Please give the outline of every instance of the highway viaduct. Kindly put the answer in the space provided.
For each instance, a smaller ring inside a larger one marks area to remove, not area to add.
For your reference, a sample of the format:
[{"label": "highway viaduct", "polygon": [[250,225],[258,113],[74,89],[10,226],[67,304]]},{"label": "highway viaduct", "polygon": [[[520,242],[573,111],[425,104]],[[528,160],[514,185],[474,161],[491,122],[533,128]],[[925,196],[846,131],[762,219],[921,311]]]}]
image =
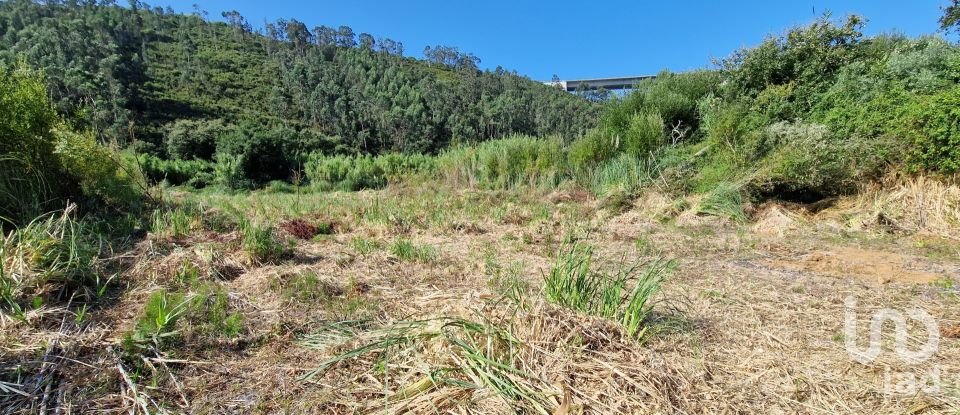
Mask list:
[{"label": "highway viaduct", "polygon": [[572,80],[557,80],[546,82],[544,84],[564,89],[565,91],[572,92],[580,90],[596,90],[602,88],[609,91],[632,89],[637,82],[647,79],[655,78],[655,75],[642,75],[638,76],[603,78],[586,79]]}]

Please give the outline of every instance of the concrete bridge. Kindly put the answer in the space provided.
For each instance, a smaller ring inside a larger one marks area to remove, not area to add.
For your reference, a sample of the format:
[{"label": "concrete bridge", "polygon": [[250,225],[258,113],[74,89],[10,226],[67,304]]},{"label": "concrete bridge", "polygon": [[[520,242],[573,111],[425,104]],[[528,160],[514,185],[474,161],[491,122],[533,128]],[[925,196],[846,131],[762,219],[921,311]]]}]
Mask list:
[{"label": "concrete bridge", "polygon": [[606,78],[585,79],[575,80],[559,80],[544,82],[544,84],[564,89],[569,92],[573,92],[579,89],[586,90],[596,90],[600,88],[611,91],[632,89],[637,82],[647,79],[655,78],[655,75],[641,75],[641,76]]}]

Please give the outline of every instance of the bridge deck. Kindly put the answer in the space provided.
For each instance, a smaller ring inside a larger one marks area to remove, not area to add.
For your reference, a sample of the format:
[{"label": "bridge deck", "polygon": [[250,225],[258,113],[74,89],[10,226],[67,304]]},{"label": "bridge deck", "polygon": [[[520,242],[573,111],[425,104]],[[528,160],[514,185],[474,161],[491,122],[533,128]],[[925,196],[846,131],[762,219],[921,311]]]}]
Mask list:
[{"label": "bridge deck", "polygon": [[641,76],[602,78],[544,82],[547,85],[560,87],[568,92],[572,92],[579,89],[594,90],[601,88],[608,90],[615,90],[632,89],[637,82],[647,79],[655,78],[655,75],[643,75]]}]

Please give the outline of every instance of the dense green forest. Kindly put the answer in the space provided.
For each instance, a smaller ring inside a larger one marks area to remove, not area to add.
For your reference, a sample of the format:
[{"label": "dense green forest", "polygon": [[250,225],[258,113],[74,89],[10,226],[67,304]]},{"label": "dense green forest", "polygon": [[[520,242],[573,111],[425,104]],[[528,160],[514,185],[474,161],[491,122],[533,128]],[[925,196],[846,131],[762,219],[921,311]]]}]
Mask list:
[{"label": "dense green forest", "polygon": [[318,152],[341,154],[395,152],[435,152],[453,143],[471,143],[515,133],[537,135],[558,134],[571,139],[593,125],[598,106],[502,69],[479,71],[479,58],[451,47],[440,46],[424,50],[425,61],[405,57],[402,43],[364,33],[356,34],[349,26],[309,28],[297,19],[279,20],[256,29],[237,12],[223,12],[223,22],[214,22],[200,8],[188,15],[134,1],[127,7],[116,6],[113,1],[44,1],[17,0],[0,3],[0,59],[10,65],[23,58],[29,66],[43,70],[57,108],[75,128],[91,129],[102,142],[113,142],[164,158],[210,160],[222,143],[235,156],[246,147],[281,148],[284,154]]},{"label": "dense green forest", "polygon": [[[199,8],[191,16],[134,2],[126,8],[109,3],[35,2],[22,0],[0,3],[0,58],[17,73],[33,68],[42,71],[56,115],[56,131],[78,131],[126,151],[117,163],[155,183],[234,189],[269,188],[285,192],[291,183],[320,190],[377,188],[415,174],[462,185],[494,188],[533,185],[551,188],[570,182],[602,194],[630,195],[651,184],[678,194],[692,192],[737,198],[811,200],[854,192],[858,186],[895,173],[952,177],[960,168],[960,48],[940,36],[864,35],[862,17],[822,18],[731,54],[712,68],[684,73],[665,73],[639,84],[625,97],[594,100],[561,91],[502,70],[480,71],[477,57],[450,47],[426,48],[424,61],[405,57],[401,42],[353,32],[348,26],[308,28],[298,20],[281,20],[256,31],[238,12],[223,13],[224,22],[211,22]],[[941,23],[946,31],[956,27],[955,8],[947,8]]]},{"label": "dense green forest", "polygon": [[[615,194],[622,200],[651,185],[674,194],[698,193],[735,210],[745,198],[811,201],[855,192],[859,187],[892,175],[924,174],[951,180],[960,168],[960,47],[937,35],[914,38],[896,34],[863,35],[864,19],[854,15],[840,20],[825,16],[806,26],[796,27],[765,40],[755,47],[737,51],[711,69],[675,74],[665,73],[637,85],[632,93],[606,102],[595,127],[572,142],[548,137],[516,137],[443,152],[433,163],[418,162],[412,171],[434,169],[435,174],[462,185],[499,188],[528,184],[552,188],[570,181],[602,195]],[[305,170],[310,179],[323,188],[357,189],[385,182],[397,162],[386,157],[334,158],[321,156],[312,157]]]}]

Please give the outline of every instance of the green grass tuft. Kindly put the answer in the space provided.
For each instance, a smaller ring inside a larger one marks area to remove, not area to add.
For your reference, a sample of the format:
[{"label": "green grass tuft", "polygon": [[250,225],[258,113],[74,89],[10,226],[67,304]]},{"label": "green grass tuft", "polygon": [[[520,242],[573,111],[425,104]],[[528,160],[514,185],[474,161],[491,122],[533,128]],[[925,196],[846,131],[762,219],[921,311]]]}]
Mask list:
[{"label": "green grass tuft", "polygon": [[743,196],[739,187],[731,183],[722,182],[702,199],[698,208],[698,213],[730,219],[739,222],[745,222],[747,217],[743,207],[744,203]]},{"label": "green grass tuft", "polygon": [[[544,284],[544,293],[548,301],[579,312],[618,321],[622,324],[628,335],[632,337],[642,337],[645,332],[644,324],[652,308],[650,301],[659,291],[663,279],[669,272],[673,265],[672,261],[657,260],[647,266],[639,276],[635,275],[640,267],[630,266],[620,263],[612,275],[595,270],[592,266],[593,256],[593,249],[586,245],[574,243],[561,253]],[[635,285],[627,292],[627,287],[631,281]]]},{"label": "green grass tuft", "polygon": [[272,263],[278,263],[292,253],[288,245],[275,234],[273,226],[269,224],[255,222],[244,220],[240,223],[240,231],[242,235],[242,247],[252,262],[261,264]]},{"label": "green grass tuft", "polygon": [[438,253],[435,247],[426,244],[420,245],[415,244],[407,239],[399,239],[390,247],[390,252],[395,256],[402,261],[409,261],[421,263],[432,263],[436,261],[438,257]]}]

